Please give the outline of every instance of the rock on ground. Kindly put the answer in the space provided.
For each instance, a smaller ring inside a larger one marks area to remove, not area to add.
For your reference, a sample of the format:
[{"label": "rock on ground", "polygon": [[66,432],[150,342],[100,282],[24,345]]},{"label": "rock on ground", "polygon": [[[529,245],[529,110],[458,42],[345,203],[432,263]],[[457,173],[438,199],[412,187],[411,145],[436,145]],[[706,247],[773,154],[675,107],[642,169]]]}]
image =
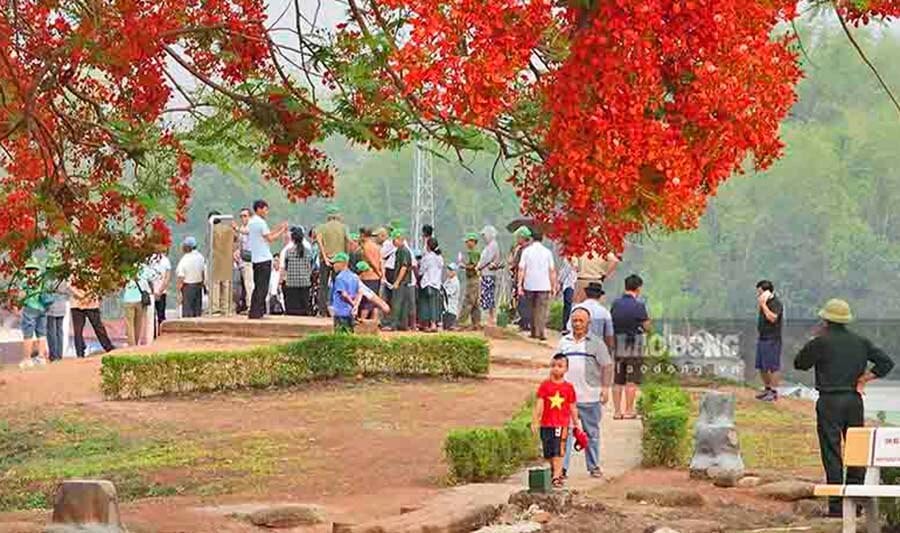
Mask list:
[{"label": "rock on ground", "polygon": [[648,487],[650,488],[633,489],[628,491],[626,495],[626,499],[639,502],[644,502],[665,507],[698,507],[704,505],[704,500],[700,493],[694,490],[676,488],[658,487]]},{"label": "rock on ground", "polygon": [[761,496],[781,501],[794,501],[811,498],[813,497],[814,487],[814,483],[792,480],[794,481],[781,481],[762,485],[756,488],[756,493]]},{"label": "rock on ground", "polygon": [[571,492],[567,490],[555,491],[544,493],[532,493],[526,490],[515,493],[509,499],[509,504],[517,506],[523,509],[528,509],[533,506],[537,506],[541,510],[554,514],[562,514],[566,512],[572,504],[573,496]]},{"label": "rock on ground", "polygon": [[43,529],[43,533],[126,533],[126,530],[115,525],[95,524],[52,524]]},{"label": "rock on ground", "polygon": [[321,508],[312,505],[294,504],[276,506],[260,509],[248,515],[247,518],[251,523],[257,526],[271,528],[294,528],[299,526],[319,524],[325,520]]},{"label": "rock on ground", "polygon": [[59,484],[56,494],[52,517],[52,523],[57,524],[81,524],[121,526],[116,489],[112,482],[103,480],[67,480]]},{"label": "rock on ground", "polygon": [[737,481],[737,487],[742,488],[754,488],[760,485],[762,482],[761,478],[754,476],[746,476]]},{"label": "rock on ground", "polygon": [[542,529],[542,525],[536,522],[521,522],[514,524],[506,524],[487,526],[476,531],[475,533],[536,533]]},{"label": "rock on ground", "polygon": [[728,488],[736,486],[738,482],[743,476],[743,469],[725,468],[716,466],[709,468],[706,472],[709,477],[715,486]]},{"label": "rock on ground", "polygon": [[653,526],[647,529],[644,533],[678,533],[680,532],[669,527],[661,527]]},{"label": "rock on ground", "polygon": [[821,517],[825,510],[824,501],[803,499],[795,502],[793,510],[795,514],[807,518],[814,518]]}]

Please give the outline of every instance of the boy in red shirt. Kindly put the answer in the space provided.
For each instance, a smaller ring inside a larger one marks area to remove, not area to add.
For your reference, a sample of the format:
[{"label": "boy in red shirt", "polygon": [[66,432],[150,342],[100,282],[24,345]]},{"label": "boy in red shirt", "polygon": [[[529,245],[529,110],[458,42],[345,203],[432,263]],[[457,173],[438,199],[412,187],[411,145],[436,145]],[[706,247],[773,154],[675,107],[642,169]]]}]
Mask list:
[{"label": "boy in red shirt", "polygon": [[576,404],[576,393],[573,385],[565,381],[564,377],[568,369],[568,359],[564,354],[558,353],[552,359],[550,377],[541,384],[538,390],[533,412],[532,430],[536,435],[539,429],[544,455],[551,467],[554,488],[561,488],[564,482],[562,473],[563,459],[565,453],[569,427],[572,426],[581,431],[581,422],[578,417],[578,411],[574,408]]}]

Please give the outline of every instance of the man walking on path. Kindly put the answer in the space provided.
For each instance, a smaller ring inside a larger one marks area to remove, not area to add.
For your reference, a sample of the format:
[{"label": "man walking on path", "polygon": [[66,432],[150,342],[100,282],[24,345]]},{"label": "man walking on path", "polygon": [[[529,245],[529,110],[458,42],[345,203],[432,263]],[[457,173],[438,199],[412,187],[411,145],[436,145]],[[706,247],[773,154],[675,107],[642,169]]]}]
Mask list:
[{"label": "man walking on path", "polygon": [[[571,319],[572,325],[571,332],[560,339],[557,352],[566,355],[569,364],[565,379],[575,387],[578,413],[589,442],[585,454],[588,473],[594,478],[602,478],[600,451],[600,425],[603,405],[607,404],[613,372],[613,362],[607,346],[602,338],[594,335],[589,331],[592,318],[590,311],[585,306],[576,306],[572,313]],[[567,474],[575,440],[569,439],[564,459],[563,474]]]},{"label": "man walking on path", "polygon": [[[615,345],[615,336],[612,316],[609,310],[602,304],[600,300],[605,293],[602,287],[599,283],[591,283],[585,289],[587,299],[576,306],[588,310],[591,317],[590,328],[589,328],[591,336],[604,341],[608,349],[610,354],[614,353]],[[572,331],[572,325],[571,320],[565,324],[567,331]]]},{"label": "man walking on path", "polygon": [[470,329],[479,329],[481,325],[481,306],[479,305],[480,287],[480,272],[477,267],[480,259],[480,255],[476,249],[478,242],[478,235],[475,233],[468,233],[465,237],[465,245],[466,249],[463,254],[463,265],[466,275],[466,280],[462,308],[459,316],[458,325],[463,326],[467,320],[471,319]]},{"label": "man walking on path", "polygon": [[[557,284],[557,273],[552,252],[536,239],[523,250],[519,265],[518,280],[518,290],[520,297],[524,296],[527,300],[531,318],[531,337],[540,340],[546,340],[545,330],[548,317],[550,297],[554,294]],[[517,230],[516,235],[531,240],[532,234],[529,228],[523,226]]]},{"label": "man walking on path", "polygon": [[619,263],[619,259],[614,253],[610,252],[605,256],[589,253],[581,256],[574,261],[574,268],[577,274],[577,278],[575,286],[574,302],[579,303],[583,301],[587,298],[586,291],[587,286],[592,283],[598,283],[603,284],[614,272]]},{"label": "man walking on path", "polygon": [[315,229],[316,237],[320,252],[319,287],[319,310],[321,316],[328,316],[328,305],[329,285],[333,280],[335,273],[333,266],[333,259],[336,254],[343,252],[349,254],[349,240],[347,227],[341,220],[340,212],[336,206],[328,206],[326,223],[320,225]]},{"label": "man walking on path", "polygon": [[273,255],[269,245],[286,232],[288,228],[286,221],[278,225],[275,230],[270,230],[266,221],[269,211],[269,205],[263,200],[256,200],[253,205],[254,215],[250,220],[247,226],[248,243],[251,253],[251,259],[253,266],[253,277],[254,285],[248,315],[248,319],[259,319],[263,317],[267,309],[266,300],[269,289],[272,267]]},{"label": "man walking on path", "polygon": [[783,308],[782,304],[774,292],[774,286],[772,282],[767,280],[760,280],[756,286],[757,301],[759,310],[758,323],[758,337],[755,366],[759,373],[764,386],[763,391],[755,398],[764,401],[776,401],[778,397],[777,389],[778,381],[778,373],[781,367]]},{"label": "man walking on path", "polygon": [[[636,419],[635,406],[636,393],[642,377],[643,355],[645,347],[645,335],[650,329],[650,319],[645,304],[640,299],[643,282],[640,276],[633,274],[625,279],[625,293],[613,303],[611,311],[616,339],[614,356],[615,370],[613,393],[614,411],[614,419]],[[621,403],[624,390],[624,405]]]},{"label": "man walking on path", "polygon": [[182,246],[183,255],[176,267],[176,285],[182,307],[182,318],[200,317],[202,313],[203,295],[206,278],[206,260],[196,249],[197,243],[194,237],[189,236],[184,239]]},{"label": "man walking on path", "polygon": [[[832,298],[818,314],[824,322],[818,329],[815,337],[800,350],[794,361],[794,367],[799,370],[815,369],[815,381],[819,396],[816,406],[818,436],[821,456],[828,484],[844,485],[844,470],[841,453],[843,440],[849,427],[864,427],[864,408],[862,395],[866,384],[875,379],[884,377],[892,370],[894,363],[882,350],[873,345],[871,341],[850,331],[845,326],[854,320],[849,304],[842,300]],[[847,468],[846,484],[862,484],[865,473],[865,468]],[[838,517],[842,516],[841,499],[832,497],[829,501],[828,515]]]}]

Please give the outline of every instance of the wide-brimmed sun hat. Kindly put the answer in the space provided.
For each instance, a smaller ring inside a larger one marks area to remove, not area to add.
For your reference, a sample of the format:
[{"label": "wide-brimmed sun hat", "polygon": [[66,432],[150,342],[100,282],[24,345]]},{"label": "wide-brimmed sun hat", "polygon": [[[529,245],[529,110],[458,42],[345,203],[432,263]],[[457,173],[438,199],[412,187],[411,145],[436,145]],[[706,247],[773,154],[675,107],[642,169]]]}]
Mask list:
[{"label": "wide-brimmed sun hat", "polygon": [[853,321],[853,315],[849,304],[844,300],[835,298],[828,301],[823,308],[819,311],[818,316],[826,321],[841,324],[847,324]]}]

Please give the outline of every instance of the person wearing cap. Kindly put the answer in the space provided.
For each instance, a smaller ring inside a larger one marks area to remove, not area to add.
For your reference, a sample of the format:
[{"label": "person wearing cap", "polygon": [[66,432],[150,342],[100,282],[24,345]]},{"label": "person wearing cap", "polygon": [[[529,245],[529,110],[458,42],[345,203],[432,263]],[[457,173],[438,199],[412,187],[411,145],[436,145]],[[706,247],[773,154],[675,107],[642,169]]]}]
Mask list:
[{"label": "person wearing cap", "polygon": [[[818,314],[822,321],[811,340],[804,345],[795,357],[794,366],[797,370],[815,370],[815,382],[819,395],[816,405],[817,427],[821,456],[828,485],[844,485],[844,470],[841,453],[843,440],[849,427],[864,427],[864,413],[863,394],[865,385],[875,379],[884,377],[894,368],[894,362],[868,339],[849,330],[847,326],[853,319],[851,308],[845,300],[830,299]],[[846,484],[862,484],[865,473],[865,468],[846,468]],[[841,517],[842,507],[840,498],[829,498],[828,515]]]},{"label": "person wearing cap", "polygon": [[496,310],[497,274],[502,268],[502,261],[500,249],[497,240],[497,231],[492,225],[487,225],[479,232],[485,241],[485,246],[482,250],[476,267],[480,276],[480,307],[483,312],[487,312],[487,323],[492,326],[496,326]]},{"label": "person wearing cap", "polygon": [[[591,477],[602,478],[600,451],[600,426],[602,415],[602,406],[608,402],[613,373],[613,362],[605,339],[591,331],[593,317],[587,305],[579,304],[572,311],[570,332],[562,336],[557,347],[557,352],[565,355],[569,362],[565,380],[574,386],[576,394],[576,405],[583,428],[588,437],[588,445],[585,450],[587,471]],[[565,452],[563,464],[563,476],[568,472],[574,442],[570,439]]]},{"label": "person wearing cap", "polygon": [[182,244],[183,255],[176,267],[176,286],[182,307],[182,318],[201,317],[204,285],[206,277],[206,261],[197,249],[197,243],[194,237],[189,236],[185,238]]},{"label": "person wearing cap", "polygon": [[445,280],[442,285],[444,300],[443,327],[445,331],[455,330],[457,326],[457,321],[459,313],[460,299],[460,282],[458,276],[458,267],[456,263],[450,263],[447,267],[447,275]]},{"label": "person wearing cap", "polygon": [[557,285],[557,274],[553,253],[539,241],[533,238],[531,230],[527,227],[523,226],[516,231],[517,236],[533,240],[522,252],[519,264],[518,279],[518,295],[525,298],[530,312],[531,322],[531,337],[540,340],[546,340],[546,325],[548,317],[550,297],[555,293]]},{"label": "person wearing cap", "polygon": [[[51,299],[46,289],[40,266],[36,261],[30,260],[25,266],[25,276],[21,290],[22,305],[19,311],[20,317],[20,326],[23,337],[23,358],[19,365],[22,370],[33,367],[37,364],[45,364],[47,360],[47,309]],[[37,357],[33,359],[32,355],[37,351]]]},{"label": "person wearing cap", "polygon": [[[588,310],[591,316],[590,327],[590,333],[593,337],[603,340],[610,352],[613,353],[615,346],[615,336],[612,316],[609,310],[603,304],[601,300],[605,294],[602,284],[595,282],[591,282],[585,289],[586,300],[575,306]],[[572,332],[572,324],[571,319],[565,324],[567,332]]]},{"label": "person wearing cap", "polygon": [[478,233],[470,232],[464,238],[466,250],[461,257],[462,266],[466,275],[465,290],[462,307],[459,317],[459,324],[463,325],[470,320],[470,329],[478,329],[481,325],[480,286],[480,272],[477,267],[481,255],[477,249],[479,238]]},{"label": "person wearing cap", "polygon": [[319,278],[319,312],[321,316],[328,316],[327,305],[327,300],[329,293],[329,285],[335,277],[335,270],[333,266],[335,255],[342,252],[349,254],[349,241],[348,230],[341,217],[339,209],[332,204],[326,209],[327,219],[325,223],[316,227],[315,231],[320,253]]},{"label": "person wearing cap", "polygon": [[615,253],[610,252],[605,255],[589,252],[575,259],[573,265],[576,275],[575,289],[573,297],[574,303],[582,303],[587,297],[585,290],[590,283],[604,283],[615,271],[620,261],[618,257]]},{"label": "person wearing cap", "polygon": [[356,267],[359,262],[364,260],[361,243],[362,237],[362,230],[359,232],[352,232],[348,234],[347,251],[349,258],[348,267],[353,271],[358,274]]},{"label": "person wearing cap", "polygon": [[331,261],[336,273],[334,282],[331,287],[330,300],[331,312],[333,319],[335,332],[353,332],[355,325],[355,316],[362,297],[360,289],[361,282],[358,276],[348,268],[349,255],[345,252],[339,252],[333,255]]},{"label": "person wearing cap", "polygon": [[394,281],[390,286],[392,297],[390,304],[392,312],[390,329],[403,331],[409,329],[409,322],[413,304],[413,291],[414,287],[410,285],[412,278],[413,260],[412,253],[406,243],[406,233],[404,229],[396,228],[391,235],[395,250],[395,267],[396,273]]}]

